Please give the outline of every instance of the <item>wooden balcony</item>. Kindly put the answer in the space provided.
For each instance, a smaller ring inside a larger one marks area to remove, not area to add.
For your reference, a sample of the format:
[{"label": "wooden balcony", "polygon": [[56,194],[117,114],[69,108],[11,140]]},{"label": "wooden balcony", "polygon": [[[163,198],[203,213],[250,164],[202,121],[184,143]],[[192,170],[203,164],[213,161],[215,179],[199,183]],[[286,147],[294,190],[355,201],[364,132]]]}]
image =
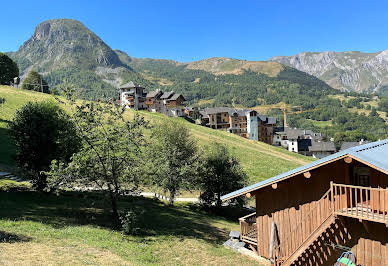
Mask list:
[{"label": "wooden balcony", "polygon": [[335,215],[339,215],[377,222],[387,224],[388,226],[388,189],[356,186],[340,184],[332,184],[331,190],[333,191],[334,199],[332,203]]},{"label": "wooden balcony", "polygon": [[239,217],[240,227],[240,240],[250,244],[258,246],[257,245],[257,231],[256,216],[256,212],[240,218]]}]

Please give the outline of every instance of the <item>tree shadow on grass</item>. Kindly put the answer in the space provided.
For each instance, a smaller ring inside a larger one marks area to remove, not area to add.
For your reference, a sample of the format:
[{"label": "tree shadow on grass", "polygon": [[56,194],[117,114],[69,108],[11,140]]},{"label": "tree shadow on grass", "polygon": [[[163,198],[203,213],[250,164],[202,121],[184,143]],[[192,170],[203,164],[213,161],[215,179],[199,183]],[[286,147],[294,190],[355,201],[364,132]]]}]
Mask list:
[{"label": "tree shadow on grass", "polygon": [[[70,226],[88,225],[95,226],[112,230],[120,230],[120,225],[112,223],[112,218],[109,202],[101,200],[101,195],[97,192],[66,192],[59,195],[39,193],[37,192],[30,191],[26,192],[0,192],[0,216],[2,219],[35,221],[50,225],[55,228],[60,228]],[[215,223],[219,223],[222,218],[207,214],[197,210],[193,211],[188,205],[168,206],[164,203],[157,200],[140,197],[122,197],[119,202],[120,209],[125,211],[134,207],[144,210],[143,214],[140,218],[142,230],[142,235],[137,238],[141,242],[145,237],[160,236],[172,236],[180,238],[198,238],[216,244],[222,243],[228,236],[228,229],[219,225],[215,227]]]},{"label": "tree shadow on grass", "polygon": [[[15,156],[15,146],[9,134],[9,129],[1,127],[0,128],[0,163],[3,163],[7,165],[13,165],[14,163],[13,157]],[[7,121],[5,120],[1,120],[0,118],[0,122]]]},{"label": "tree shadow on grass", "polygon": [[18,235],[9,233],[2,231],[0,231],[0,243],[10,243],[23,242],[27,242],[31,240],[31,238],[23,235]]}]

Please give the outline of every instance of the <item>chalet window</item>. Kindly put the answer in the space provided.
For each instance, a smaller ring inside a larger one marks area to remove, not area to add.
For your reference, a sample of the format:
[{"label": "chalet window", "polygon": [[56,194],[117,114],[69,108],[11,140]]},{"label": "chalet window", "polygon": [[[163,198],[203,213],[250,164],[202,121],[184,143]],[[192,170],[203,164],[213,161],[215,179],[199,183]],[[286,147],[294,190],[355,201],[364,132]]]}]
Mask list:
[{"label": "chalet window", "polygon": [[354,180],[356,185],[361,186],[369,187],[370,185],[370,169],[367,167],[354,167]]}]

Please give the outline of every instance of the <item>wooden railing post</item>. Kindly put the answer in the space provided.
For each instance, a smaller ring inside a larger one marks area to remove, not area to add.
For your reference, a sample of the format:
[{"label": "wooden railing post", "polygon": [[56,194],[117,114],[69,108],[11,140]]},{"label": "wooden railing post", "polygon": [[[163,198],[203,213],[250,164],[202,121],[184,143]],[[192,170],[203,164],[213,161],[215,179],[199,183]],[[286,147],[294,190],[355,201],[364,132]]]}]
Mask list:
[{"label": "wooden railing post", "polygon": [[335,213],[333,212],[335,212],[334,203],[334,194],[333,181],[330,182],[331,199],[331,212]]}]

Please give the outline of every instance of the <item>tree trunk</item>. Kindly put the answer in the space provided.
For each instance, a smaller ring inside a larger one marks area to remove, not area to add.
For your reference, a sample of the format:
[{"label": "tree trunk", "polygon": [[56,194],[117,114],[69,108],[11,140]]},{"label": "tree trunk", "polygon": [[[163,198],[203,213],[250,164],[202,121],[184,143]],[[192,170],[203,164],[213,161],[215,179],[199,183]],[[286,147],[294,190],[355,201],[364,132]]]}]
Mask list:
[{"label": "tree trunk", "polygon": [[221,193],[219,191],[217,194],[217,200],[216,204],[219,209],[222,205],[221,197]]},{"label": "tree trunk", "polygon": [[176,194],[175,190],[170,190],[169,205],[172,206],[174,202],[175,198],[175,192]]},{"label": "tree trunk", "polygon": [[109,190],[111,202],[112,212],[114,219],[118,222],[120,221],[119,216],[117,205],[117,198],[113,191]]}]

